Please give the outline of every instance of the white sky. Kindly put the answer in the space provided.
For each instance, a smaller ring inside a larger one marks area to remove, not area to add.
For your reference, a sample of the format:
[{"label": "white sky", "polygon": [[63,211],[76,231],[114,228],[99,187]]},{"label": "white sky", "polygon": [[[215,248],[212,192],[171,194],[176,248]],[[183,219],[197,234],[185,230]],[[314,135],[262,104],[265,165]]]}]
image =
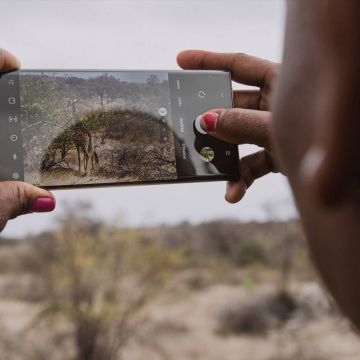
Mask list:
[{"label": "white sky", "polygon": [[[0,46],[14,52],[21,60],[24,68],[151,69],[177,69],[175,58],[178,50],[194,48],[221,51],[244,52],[277,61],[281,60],[285,11],[284,3],[280,0],[196,1],[192,0],[182,1],[139,1],[64,1],[0,0],[0,25],[1,39]],[[223,199],[225,183],[212,183],[126,187],[55,192],[60,206],[55,214],[26,216],[10,222],[3,236],[20,236],[29,232],[37,232],[53,225],[57,214],[61,212],[63,201],[80,199],[94,202],[94,215],[107,220],[114,220],[121,217],[126,224],[137,225],[147,225],[163,223],[174,223],[186,220],[197,222],[217,218],[235,218],[243,220],[264,220],[268,214],[264,209],[271,204],[277,216],[286,218],[295,215],[286,180],[280,175],[270,175],[255,184],[241,203],[235,206],[227,205]],[[245,146],[241,153],[252,151],[253,147]]]}]

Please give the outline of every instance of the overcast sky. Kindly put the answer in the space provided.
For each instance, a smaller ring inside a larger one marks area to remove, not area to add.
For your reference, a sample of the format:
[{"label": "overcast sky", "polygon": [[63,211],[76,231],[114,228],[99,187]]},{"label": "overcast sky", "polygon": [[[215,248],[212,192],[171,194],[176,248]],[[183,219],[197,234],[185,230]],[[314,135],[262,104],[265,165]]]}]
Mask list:
[{"label": "overcast sky", "polygon": [[[177,69],[175,58],[178,50],[194,48],[221,51],[244,52],[277,61],[281,60],[285,11],[284,3],[280,0],[196,1],[158,1],[63,1],[0,0],[0,46],[13,52],[21,59],[23,68],[106,69]],[[30,215],[10,222],[3,236],[20,236],[29,232],[37,232],[53,225],[57,214],[61,213],[64,201],[82,199],[94,203],[94,215],[111,221],[121,217],[126,224],[137,225],[149,225],[163,223],[174,223],[186,220],[197,222],[218,218],[235,218],[243,220],[264,220],[268,215],[270,203],[278,217],[295,216],[287,181],[280,175],[270,175],[256,183],[249,191],[245,199],[239,205],[227,205],[223,199],[225,183],[212,183],[126,187],[55,192],[60,205],[56,213],[49,215]],[[255,149],[246,145],[240,152],[244,154]]]}]

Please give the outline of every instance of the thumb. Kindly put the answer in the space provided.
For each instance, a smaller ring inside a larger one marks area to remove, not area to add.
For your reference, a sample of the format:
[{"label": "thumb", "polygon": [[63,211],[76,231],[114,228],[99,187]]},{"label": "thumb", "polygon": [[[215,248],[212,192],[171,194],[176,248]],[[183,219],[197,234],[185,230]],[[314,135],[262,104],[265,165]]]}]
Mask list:
[{"label": "thumb", "polygon": [[199,116],[197,121],[199,121],[202,129],[209,134],[219,139],[230,143],[239,144],[252,144],[269,149],[271,141],[271,116],[270,112],[235,108],[236,109],[216,109]]},{"label": "thumb", "polygon": [[0,182],[0,231],[4,228],[8,220],[11,219],[16,218],[17,216],[33,212],[49,212],[55,209],[56,203],[54,196],[49,192],[43,189],[41,189],[29,184],[21,182]]},{"label": "thumb", "polygon": [[14,70],[20,68],[20,63],[18,59],[13,55],[7,51],[3,49],[0,49],[0,72],[3,73]]}]

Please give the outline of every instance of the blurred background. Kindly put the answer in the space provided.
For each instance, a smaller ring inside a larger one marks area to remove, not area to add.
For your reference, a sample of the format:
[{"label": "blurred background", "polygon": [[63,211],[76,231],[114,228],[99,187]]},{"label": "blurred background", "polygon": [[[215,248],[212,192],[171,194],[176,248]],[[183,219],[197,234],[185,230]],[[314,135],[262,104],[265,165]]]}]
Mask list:
[{"label": "blurred background", "polygon": [[[72,359],[76,360],[121,359],[253,359],[286,360],[358,359],[360,345],[348,322],[343,319],[323,289],[312,267],[286,180],[280,175],[270,175],[255,183],[240,204],[232,206],[223,202],[225,183],[166,185],[96,189],[55,192],[59,205],[55,214],[31,215],[11,221],[0,236],[0,359]],[[200,49],[228,52],[243,52],[277,61],[281,61],[285,16],[285,2],[280,0],[208,1],[204,0],[162,1],[66,1],[0,0],[0,16],[1,46],[17,55],[26,69],[58,68],[82,69],[177,69],[176,54],[183,49]],[[240,146],[240,152],[243,156],[257,149],[251,146]]]}]

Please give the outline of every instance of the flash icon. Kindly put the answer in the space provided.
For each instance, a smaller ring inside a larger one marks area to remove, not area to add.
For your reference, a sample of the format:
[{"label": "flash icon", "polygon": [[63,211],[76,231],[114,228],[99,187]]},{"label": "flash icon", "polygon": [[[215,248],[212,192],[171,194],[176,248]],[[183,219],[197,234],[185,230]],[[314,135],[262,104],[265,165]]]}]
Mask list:
[{"label": "flash icon", "polygon": [[203,99],[207,96],[206,95],[205,91],[201,90],[198,92],[198,97],[202,99]]}]

